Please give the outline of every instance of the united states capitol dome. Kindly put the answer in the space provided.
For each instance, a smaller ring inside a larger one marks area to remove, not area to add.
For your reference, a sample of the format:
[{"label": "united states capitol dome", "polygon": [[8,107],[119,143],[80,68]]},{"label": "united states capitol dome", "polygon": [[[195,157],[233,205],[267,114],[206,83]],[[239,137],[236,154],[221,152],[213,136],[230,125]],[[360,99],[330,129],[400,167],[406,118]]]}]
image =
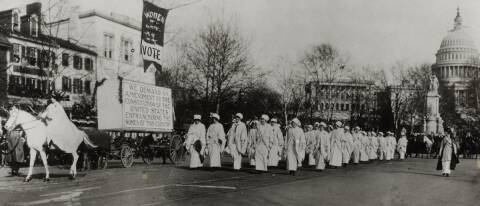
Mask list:
[{"label": "united states capitol dome", "polygon": [[478,57],[478,51],[472,38],[465,30],[462,24],[462,18],[458,9],[457,14],[454,21],[454,28],[448,32],[447,36],[443,38],[439,49],[436,55],[437,57],[437,64],[450,63],[468,63],[474,59]]}]

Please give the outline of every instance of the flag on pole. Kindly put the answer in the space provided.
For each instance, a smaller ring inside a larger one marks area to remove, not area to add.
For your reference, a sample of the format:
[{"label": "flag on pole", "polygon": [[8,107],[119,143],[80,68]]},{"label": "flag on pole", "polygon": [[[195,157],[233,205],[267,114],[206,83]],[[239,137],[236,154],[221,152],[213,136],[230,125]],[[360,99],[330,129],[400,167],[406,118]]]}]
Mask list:
[{"label": "flag on pole", "polygon": [[159,7],[147,1],[143,1],[142,25],[141,38],[141,45],[140,52],[142,56],[144,63],[144,72],[151,69],[160,70],[161,68],[161,61],[160,52],[162,51],[164,43],[164,35],[165,23],[167,15],[169,10]]}]

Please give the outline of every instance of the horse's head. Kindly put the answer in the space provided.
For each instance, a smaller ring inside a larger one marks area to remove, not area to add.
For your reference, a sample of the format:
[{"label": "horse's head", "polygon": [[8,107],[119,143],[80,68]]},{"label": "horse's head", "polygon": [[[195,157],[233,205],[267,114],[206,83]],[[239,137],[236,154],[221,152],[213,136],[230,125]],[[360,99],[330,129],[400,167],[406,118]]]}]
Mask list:
[{"label": "horse's head", "polygon": [[17,121],[20,111],[16,106],[12,106],[9,111],[9,117],[5,125],[5,129],[7,129],[7,131],[11,131],[12,130],[18,125]]}]

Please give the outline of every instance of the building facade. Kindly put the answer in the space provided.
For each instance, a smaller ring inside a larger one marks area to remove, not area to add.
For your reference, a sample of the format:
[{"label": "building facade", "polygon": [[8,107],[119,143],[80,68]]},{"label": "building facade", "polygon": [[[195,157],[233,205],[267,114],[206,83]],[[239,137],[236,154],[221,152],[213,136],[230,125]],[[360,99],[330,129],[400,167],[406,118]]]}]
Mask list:
[{"label": "building facade", "polygon": [[95,82],[96,60],[97,54],[96,52],[70,41],[46,34],[41,28],[43,24],[41,9],[42,7],[41,3],[33,3],[21,8],[16,8],[0,12],[0,23],[2,26],[2,32],[11,44],[11,48],[6,56],[7,62],[7,72],[8,98],[11,103],[28,101],[41,103],[45,103],[47,97],[51,94],[60,94],[65,98],[60,102],[66,109],[67,113],[71,113],[76,104],[89,104],[92,98],[93,87]]},{"label": "building facade", "polygon": [[377,105],[378,90],[373,82],[365,81],[355,81],[348,79],[344,79],[332,82],[309,82],[306,87],[307,99],[311,104],[311,116],[316,119],[336,121],[352,122],[353,123],[362,119],[375,120],[378,116],[376,115]]},{"label": "building facade", "polygon": [[466,31],[459,9],[457,9],[457,14],[454,20],[454,27],[442,41],[439,49],[436,55],[436,63],[432,65],[432,71],[440,81],[441,84],[453,89],[455,97],[456,108],[459,110],[474,107],[474,106],[469,99],[473,97],[472,92],[468,89],[470,81],[479,77],[479,71],[480,67],[478,63],[479,54],[474,42],[470,35]]}]

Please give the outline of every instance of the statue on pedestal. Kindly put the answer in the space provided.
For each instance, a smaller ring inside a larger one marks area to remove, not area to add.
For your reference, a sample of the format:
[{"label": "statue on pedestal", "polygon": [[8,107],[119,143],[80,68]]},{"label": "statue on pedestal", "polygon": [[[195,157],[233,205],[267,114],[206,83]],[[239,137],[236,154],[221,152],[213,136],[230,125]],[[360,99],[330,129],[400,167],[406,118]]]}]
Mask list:
[{"label": "statue on pedestal", "polygon": [[440,96],[438,93],[439,83],[437,78],[433,73],[430,77],[430,79],[429,86],[427,96],[427,110],[426,129],[426,133],[431,134],[439,134],[443,133],[443,121],[439,113],[439,100]]}]

